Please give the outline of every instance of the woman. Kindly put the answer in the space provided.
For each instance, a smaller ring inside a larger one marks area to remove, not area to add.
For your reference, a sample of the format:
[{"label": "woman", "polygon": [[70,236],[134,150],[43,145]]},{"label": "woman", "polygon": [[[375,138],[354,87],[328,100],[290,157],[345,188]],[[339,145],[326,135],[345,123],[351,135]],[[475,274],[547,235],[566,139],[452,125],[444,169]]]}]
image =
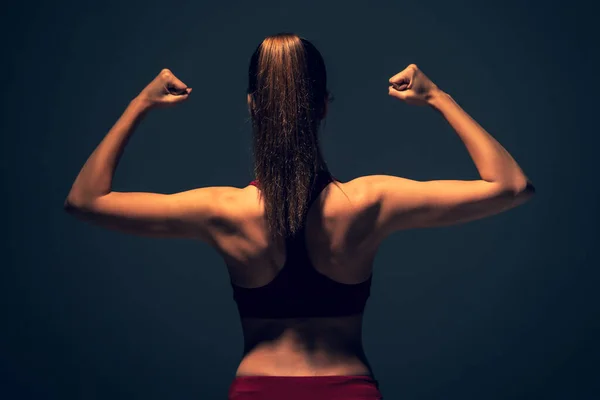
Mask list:
[{"label": "woman", "polygon": [[245,187],[207,187],[174,194],[112,192],[111,179],[127,139],[143,115],[152,108],[184,102],[192,91],[168,70],[164,70],[134,100],[87,161],[75,181],[65,203],[66,209],[79,217],[112,228],[142,235],[195,238],[211,245],[226,261],[244,333],[244,353],[229,391],[229,399],[382,399],[377,383],[363,351],[361,333],[363,311],[369,295],[374,257],[381,242],[397,230],[457,224],[495,214],[523,203],[534,193],[533,186],[507,151],[413,64],[389,79],[389,95],[412,105],[427,105],[441,113],[463,141],[482,178],[471,181],[448,180],[420,181],[385,175],[362,176],[345,183],[334,179],[329,171],[319,146],[318,129],[325,117],[330,99],[323,58],[310,42],[294,34],[282,33],[265,38],[252,55],[249,71],[248,108],[252,119],[255,180]]}]

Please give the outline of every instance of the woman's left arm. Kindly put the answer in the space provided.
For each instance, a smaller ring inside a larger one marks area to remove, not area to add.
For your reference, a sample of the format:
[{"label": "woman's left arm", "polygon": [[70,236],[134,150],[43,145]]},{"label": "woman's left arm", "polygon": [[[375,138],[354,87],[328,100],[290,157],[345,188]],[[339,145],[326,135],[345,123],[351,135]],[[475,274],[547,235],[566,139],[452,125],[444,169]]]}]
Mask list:
[{"label": "woman's left arm", "polygon": [[206,187],[173,194],[111,191],[112,180],[116,167],[130,136],[146,113],[154,108],[170,106],[186,100],[192,90],[178,79],[168,69],[164,69],[135,99],[131,101],[125,111],[87,160],[74,182],[64,204],[65,210],[78,217],[109,228],[145,236],[196,238],[212,244],[212,227],[221,223],[228,210],[234,210],[234,193],[240,189],[232,187]]}]

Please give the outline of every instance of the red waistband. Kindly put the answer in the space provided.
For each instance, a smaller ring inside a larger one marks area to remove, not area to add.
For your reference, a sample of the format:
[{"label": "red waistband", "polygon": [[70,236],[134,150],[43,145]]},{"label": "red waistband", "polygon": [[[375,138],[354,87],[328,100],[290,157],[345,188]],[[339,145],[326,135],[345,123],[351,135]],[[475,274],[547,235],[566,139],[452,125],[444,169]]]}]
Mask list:
[{"label": "red waistband", "polygon": [[379,400],[383,399],[378,387],[378,382],[371,375],[341,376],[236,376],[229,388],[228,400],[279,400],[283,399],[290,400],[329,400],[337,398],[352,400]]}]

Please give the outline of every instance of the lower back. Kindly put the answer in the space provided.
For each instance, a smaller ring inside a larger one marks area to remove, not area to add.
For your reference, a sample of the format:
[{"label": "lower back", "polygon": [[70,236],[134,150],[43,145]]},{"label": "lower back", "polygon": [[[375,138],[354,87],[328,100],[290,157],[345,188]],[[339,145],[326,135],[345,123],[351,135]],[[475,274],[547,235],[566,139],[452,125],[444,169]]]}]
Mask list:
[{"label": "lower back", "polygon": [[371,371],[363,351],[361,334],[362,324],[362,314],[348,317],[289,319],[282,320],[247,318],[241,320],[244,334],[244,355],[237,369],[236,376],[253,375],[299,376],[350,375],[370,375]]}]

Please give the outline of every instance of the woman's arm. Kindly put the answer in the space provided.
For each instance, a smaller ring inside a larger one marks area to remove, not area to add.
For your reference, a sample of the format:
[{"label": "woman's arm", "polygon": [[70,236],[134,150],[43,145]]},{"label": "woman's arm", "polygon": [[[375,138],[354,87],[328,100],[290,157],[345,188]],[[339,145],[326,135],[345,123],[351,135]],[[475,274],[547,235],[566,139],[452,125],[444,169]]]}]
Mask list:
[{"label": "woman's arm", "polygon": [[481,178],[477,180],[447,180],[417,181],[399,177],[380,175],[367,176],[360,180],[360,184],[366,184],[370,189],[372,201],[378,205],[379,212],[377,216],[376,230],[382,239],[397,230],[452,225],[490,216],[517,206],[531,198],[536,190],[515,161],[506,150],[447,94],[442,91],[415,65],[411,65],[390,79],[389,94],[410,104],[427,105],[440,112],[456,132],[465,145],[476,166]]},{"label": "woman's arm", "polygon": [[494,182],[511,189],[516,193],[524,191],[530,182],[516,162],[500,143],[496,140],[453,100],[452,96],[436,88],[429,100],[429,105],[442,115],[455,131],[466,147],[482,179],[488,182]]},{"label": "woman's arm", "polygon": [[133,132],[150,108],[148,103],[136,97],[129,104],[124,112],[101,142],[89,157],[77,176],[65,201],[65,207],[71,208],[76,207],[85,207],[100,197],[110,193],[115,170],[126,145]]},{"label": "woman's arm", "polygon": [[[74,182],[64,204],[65,210],[82,219],[113,229],[145,236],[197,238],[207,242],[212,241],[212,227],[220,224],[223,218],[227,218],[228,210],[233,210],[235,194],[239,189],[231,187],[211,187],[196,189],[174,194],[144,193],[128,193],[112,191],[112,181],[116,167],[127,143],[136,127],[148,111],[160,104],[173,104],[186,99],[190,92],[183,83],[173,76],[169,70],[163,70],[158,77],[135,98],[130,102],[125,111],[87,160]],[[175,88],[175,92],[184,93],[174,96],[170,88]]]}]

